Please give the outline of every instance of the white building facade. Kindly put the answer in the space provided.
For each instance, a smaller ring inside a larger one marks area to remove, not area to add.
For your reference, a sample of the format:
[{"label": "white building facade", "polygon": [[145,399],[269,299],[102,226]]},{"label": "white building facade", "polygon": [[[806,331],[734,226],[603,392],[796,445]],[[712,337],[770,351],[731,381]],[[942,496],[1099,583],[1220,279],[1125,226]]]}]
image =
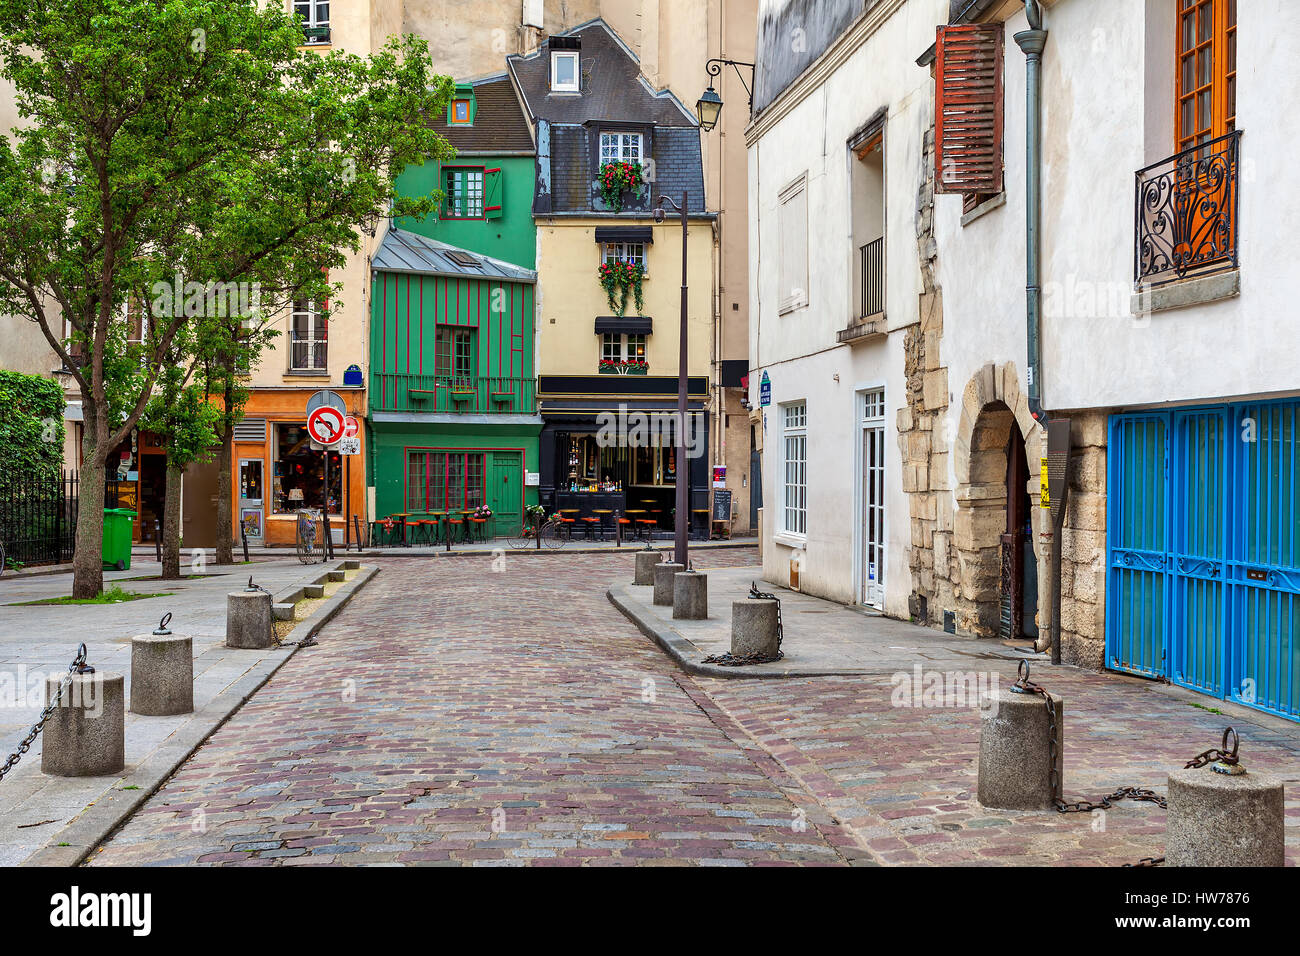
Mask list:
[{"label": "white building facade", "polygon": [[[1238,5],[1234,0],[894,0],[847,4],[843,29],[798,64],[758,43],[779,89],[751,124],[751,400],[764,437],[764,568],[770,580],[800,589],[960,633],[1048,643],[1052,591],[1060,588],[1060,646],[1066,661],[1149,676],[1290,717],[1300,715],[1300,377],[1300,320],[1289,307],[1288,227],[1300,212],[1300,189],[1286,173],[1285,124],[1270,113],[1300,93],[1300,35],[1281,0]],[[1048,557],[1054,530],[1041,494],[1047,420],[1069,420],[1071,462],[1059,575]],[[883,266],[870,250],[873,216],[855,135],[883,110]],[[1035,170],[1041,178],[1039,319],[1028,317],[1028,197]],[[883,427],[883,554],[873,591],[870,542],[876,531],[868,430]],[[1027,150],[1029,70],[1024,49],[1041,48],[1041,148]],[[866,306],[850,301],[864,271],[883,275],[883,310],[872,315],[874,280],[866,282]],[[802,4],[771,2],[763,27],[788,28]],[[806,181],[808,231],[789,230],[791,202]],[[800,279],[800,235],[806,235],[807,293],[790,293]],[[878,388],[884,388],[884,416],[865,418]],[[1036,326],[1041,353],[1030,359],[1030,326]],[[807,406],[803,430],[787,409]],[[767,372],[772,398],[763,406],[762,373]]]}]

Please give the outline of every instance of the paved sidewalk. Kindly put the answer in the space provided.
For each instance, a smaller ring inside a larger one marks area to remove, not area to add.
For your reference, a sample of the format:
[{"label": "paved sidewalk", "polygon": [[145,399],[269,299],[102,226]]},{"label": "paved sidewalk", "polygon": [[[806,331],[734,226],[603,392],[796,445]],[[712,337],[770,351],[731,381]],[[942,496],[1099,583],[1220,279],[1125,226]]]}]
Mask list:
[{"label": "paved sidewalk", "polygon": [[[390,545],[366,550],[365,555],[375,557],[432,557],[471,554],[508,554],[524,553],[529,550],[570,554],[603,553],[633,553],[646,547],[644,540],[588,540],[579,534],[561,548],[549,550],[544,543],[542,549],[513,549],[506,538],[494,538],[484,542],[454,543],[448,551],[445,545],[414,545],[410,546]],[[720,549],[756,547],[756,537],[734,537],[736,538],[705,541],[691,541],[689,547],[692,554]],[[654,540],[654,548],[671,552],[673,544],[671,535]]]},{"label": "paved sidewalk", "polygon": [[[189,715],[147,718],[126,714],[126,770],[112,777],[62,778],[41,774],[41,738],[0,783],[0,865],[15,865],[26,860],[91,805],[101,801],[114,787],[142,787],[141,782],[121,783],[136,770],[166,759],[185,740],[191,749],[288,657],[289,649],[241,650],[225,648],[226,593],[243,588],[251,572],[255,582],[278,595],[315,580],[342,561],[305,566],[295,559],[247,566],[209,567],[204,577],[170,582],[129,579],[158,574],[158,563],[135,561],[131,571],[105,573],[106,586],[117,584],[130,593],[169,592],[169,596],[131,601],[116,605],[10,606],[22,602],[67,595],[71,588],[71,574],[0,580],[0,762],[14,750],[44,707],[44,674],[66,672],[80,642],[86,642],[89,663],[99,671],[124,674],[128,708],[130,695],[131,636],[152,631],[164,613],[172,612],[171,631],[193,637],[195,713]],[[301,623],[291,639],[301,639]]]},{"label": "paved sidewalk", "polygon": [[[1014,647],[998,642],[956,637],[866,610],[842,605],[763,582],[760,568],[708,568],[708,555],[697,559],[697,570],[707,574],[709,617],[704,620],[675,620],[670,606],[653,605],[653,588],[624,583],[609,588],[608,597],[615,606],[691,674],[721,678],[800,677],[891,673],[911,670],[915,664],[938,668],[973,667],[978,659],[1047,660],[1046,655],[1034,653],[1028,646]],[[728,652],[731,646],[731,611],[733,601],[747,600],[752,581],[762,592],[773,593],[781,600],[784,657],[778,661],[741,667],[725,667],[702,663],[707,657]]]}]

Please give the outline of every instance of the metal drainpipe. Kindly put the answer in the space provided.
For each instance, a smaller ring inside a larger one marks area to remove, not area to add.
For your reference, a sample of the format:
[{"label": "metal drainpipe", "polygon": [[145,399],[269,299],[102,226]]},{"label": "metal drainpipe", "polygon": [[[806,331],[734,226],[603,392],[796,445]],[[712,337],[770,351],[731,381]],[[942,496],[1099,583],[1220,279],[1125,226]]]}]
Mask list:
[{"label": "metal drainpipe", "polygon": [[[1026,57],[1026,296],[1027,366],[1028,404],[1031,414],[1040,427],[1047,427],[1047,414],[1042,405],[1041,372],[1041,304],[1042,132],[1041,100],[1042,56],[1049,32],[1043,28],[1041,7],[1038,0],[1023,0],[1030,29],[1015,34],[1014,39]],[[1062,527],[1053,526],[1049,552],[1050,614],[1050,642],[1053,665],[1061,662],[1060,620],[1061,604]]]},{"label": "metal drainpipe", "polygon": [[1041,425],[1045,425],[1046,415],[1041,403],[1041,228],[1042,194],[1041,166],[1042,160],[1041,81],[1042,55],[1048,34],[1042,27],[1041,8],[1037,0],[1025,0],[1025,11],[1031,29],[1014,34],[1014,39],[1026,56],[1027,121],[1026,172],[1027,247],[1026,262],[1027,284],[1027,365],[1028,403],[1032,416]]}]

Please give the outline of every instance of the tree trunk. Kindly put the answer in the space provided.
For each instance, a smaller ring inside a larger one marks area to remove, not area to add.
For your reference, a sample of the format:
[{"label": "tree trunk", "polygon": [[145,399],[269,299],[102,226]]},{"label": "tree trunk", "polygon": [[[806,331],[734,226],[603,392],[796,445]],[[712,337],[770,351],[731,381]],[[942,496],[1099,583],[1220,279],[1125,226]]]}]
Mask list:
[{"label": "tree trunk", "polygon": [[161,577],[166,580],[179,580],[181,576],[180,565],[181,499],[182,469],[173,465],[169,461],[166,468],[166,474],[163,523],[162,532],[162,568]]},{"label": "tree trunk", "polygon": [[235,563],[233,552],[231,504],[231,475],[233,452],[233,426],[227,421],[217,458],[218,475],[217,482],[216,554],[214,562],[218,565],[227,565]]},{"label": "tree trunk", "polygon": [[103,589],[102,552],[103,516],[106,467],[103,455],[94,445],[90,432],[92,425],[88,421],[83,443],[83,460],[79,476],[79,493],[72,598],[87,599],[96,597]]}]

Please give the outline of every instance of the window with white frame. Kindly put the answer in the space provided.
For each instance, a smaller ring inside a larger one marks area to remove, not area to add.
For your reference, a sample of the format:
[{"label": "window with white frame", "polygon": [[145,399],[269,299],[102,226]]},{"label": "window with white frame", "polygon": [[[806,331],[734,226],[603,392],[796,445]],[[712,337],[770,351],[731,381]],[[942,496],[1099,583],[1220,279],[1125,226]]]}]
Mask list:
[{"label": "window with white frame", "polygon": [[619,161],[631,163],[640,163],[642,156],[642,134],[626,132],[602,132],[600,136],[600,161],[602,166],[606,163]]},{"label": "window with white frame", "polygon": [[782,516],[782,530],[791,534],[806,535],[807,495],[807,418],[805,401],[781,406],[783,431],[782,438],[784,501]]},{"label": "window with white frame", "polygon": [[632,265],[638,265],[645,269],[645,244],[638,242],[616,242],[614,243],[603,243],[602,254],[602,261],[606,264],[611,264],[615,262],[622,262]]},{"label": "window with white frame", "polygon": [[551,90],[557,92],[580,92],[579,71],[579,53],[571,51],[554,51],[551,56]]},{"label": "window with white frame", "polygon": [[306,39],[308,43],[325,43],[329,42],[330,3],[326,0],[293,0],[293,10],[302,20],[302,24],[306,32]]},{"label": "window with white frame", "polygon": [[783,314],[807,305],[809,301],[808,292],[808,225],[807,178],[805,174],[782,190],[779,196],[779,266],[778,313]]},{"label": "window with white frame", "polygon": [[603,333],[601,337],[601,361],[606,362],[629,362],[644,363],[646,359],[646,336],[642,334]]},{"label": "window with white frame", "polygon": [[313,300],[295,300],[291,317],[291,369],[297,371],[327,371],[327,321]]}]

